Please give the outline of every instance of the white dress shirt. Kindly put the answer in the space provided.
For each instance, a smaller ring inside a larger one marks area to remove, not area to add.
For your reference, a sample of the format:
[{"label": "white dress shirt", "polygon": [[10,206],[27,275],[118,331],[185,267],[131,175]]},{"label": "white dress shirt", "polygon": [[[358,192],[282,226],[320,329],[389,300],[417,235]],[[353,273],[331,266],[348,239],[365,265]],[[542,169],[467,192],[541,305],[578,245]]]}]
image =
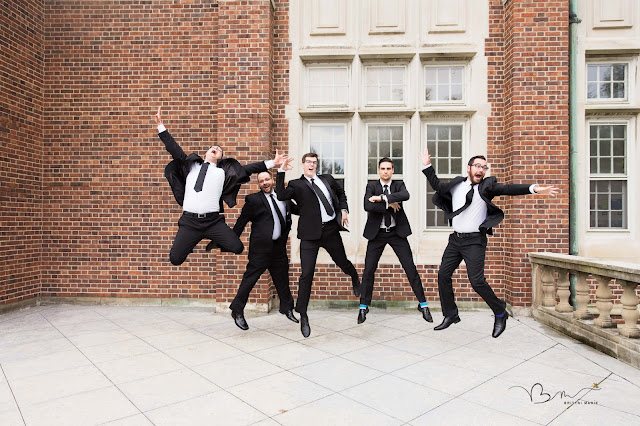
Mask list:
[{"label": "white dress shirt", "polygon": [[272,240],[276,240],[280,238],[282,231],[281,227],[280,220],[274,208],[272,201],[271,194],[274,194],[275,202],[279,209],[281,213],[284,220],[286,221],[286,205],[284,201],[278,200],[277,195],[274,190],[270,193],[265,193],[263,190],[263,194],[266,198],[267,202],[270,207],[274,222],[274,227],[272,236]]},{"label": "white dress shirt", "polygon": [[[323,193],[334,210],[334,214],[329,216],[326,211],[322,202],[317,194],[316,195],[320,206],[320,210],[323,224],[335,219],[336,206],[333,206],[332,199],[331,195],[328,189],[323,182],[318,176],[314,176],[314,183],[318,186]],[[304,176],[308,180],[311,184],[311,178]]]},{"label": "white dress shirt", "polygon": [[[384,186],[387,185],[388,187],[387,189],[389,194],[391,194],[391,180],[388,184],[383,182],[384,181],[380,180],[380,185],[381,183],[383,190],[383,194],[384,192]],[[391,223],[389,227],[393,227],[396,226],[396,221],[392,214],[391,217]],[[380,228],[386,229],[387,228],[385,225],[384,214],[380,224]],[[386,198],[382,200],[384,201],[386,205],[387,210],[389,207],[388,200],[387,202]]]}]

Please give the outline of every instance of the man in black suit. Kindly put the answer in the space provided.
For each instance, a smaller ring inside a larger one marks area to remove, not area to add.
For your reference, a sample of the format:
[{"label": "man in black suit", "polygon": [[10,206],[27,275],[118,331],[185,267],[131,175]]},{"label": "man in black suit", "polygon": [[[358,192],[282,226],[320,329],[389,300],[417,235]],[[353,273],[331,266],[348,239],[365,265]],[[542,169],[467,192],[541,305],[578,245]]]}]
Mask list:
[{"label": "man in black suit", "polygon": [[291,225],[291,213],[297,213],[297,207],[290,201],[278,201],[274,191],[274,182],[269,171],[258,173],[257,177],[260,191],[246,196],[245,203],[233,229],[236,235],[240,237],[248,222],[252,221],[249,247],[248,264],[236,296],[230,306],[235,323],[240,328],[245,330],[249,328],[243,314],[244,309],[251,291],[261,275],[268,269],[275,285],[280,301],[279,311],[292,321],[298,323],[297,319],[293,313],[294,304],[289,285],[289,264],[286,246]]},{"label": "man in black suit", "polygon": [[299,287],[296,311],[300,313],[301,331],[304,337],[310,336],[310,329],[307,311],[318,251],[321,246],[326,250],[339,268],[345,273],[351,277],[353,290],[356,297],[360,295],[360,282],[356,269],[347,258],[341,237],[339,232],[347,229],[343,226],[348,225],[348,207],[345,192],[330,174],[317,175],[318,156],[314,153],[307,153],[302,157],[303,175],[298,179],[291,180],[285,189],[285,170],[290,170],[292,158],[285,159],[282,168],[278,170],[276,182],[276,192],[280,200],[294,200],[298,207],[299,220],[298,227],[298,237],[301,241],[300,246],[301,267],[302,273],[299,279]]},{"label": "man in black suit", "polygon": [[525,195],[530,193],[554,196],[559,193],[558,188],[551,186],[543,187],[536,184],[499,184],[495,177],[485,177],[488,168],[485,156],[474,156],[469,160],[467,168],[467,177],[458,176],[449,182],[440,182],[432,166],[428,149],[420,155],[424,167],[423,171],[430,185],[434,190],[433,203],[444,211],[446,218],[453,227],[454,231],[449,237],[448,245],[444,251],[438,275],[438,288],[444,318],[441,324],[433,328],[440,331],[460,321],[452,287],[452,275],[463,259],[467,268],[467,273],[473,289],[482,297],[492,310],[495,318],[492,337],[496,338],[505,330],[508,314],[505,309],[507,304],[497,297],[485,279],[484,268],[487,240],[487,234],[491,235],[493,227],[498,225],[504,219],[504,212],[491,202],[494,197],[502,195]]},{"label": "man in black suit", "polygon": [[159,107],[155,118],[159,136],[174,159],[165,167],[165,176],[169,182],[176,200],[183,209],[183,213],[178,223],[178,229],[170,254],[170,260],[173,265],[181,265],[196,245],[204,238],[212,240],[207,249],[217,244],[222,250],[239,254],[245,249],[239,238],[225,223],[223,213],[223,201],[230,207],[235,206],[238,192],[242,183],[248,182],[251,174],[264,171],[272,167],[279,167],[286,156],[276,154],[274,160],[253,163],[243,166],[236,160],[231,158],[223,159],[223,150],[218,146],[213,146],[206,152],[204,160],[195,153],[186,154],[166,129],[161,120]]},{"label": "man in black suit", "polygon": [[372,299],[374,276],[382,253],[387,244],[391,246],[400,261],[409,281],[413,291],[419,302],[418,309],[426,321],[433,322],[426,300],[422,284],[416,267],[413,261],[413,255],[407,238],[412,232],[407,218],[402,206],[402,202],[407,201],[410,196],[403,181],[392,181],[394,168],[392,159],[386,157],[379,160],[378,172],[381,179],[367,184],[364,200],[364,207],[368,214],[367,220],[364,231],[364,236],[368,241],[365,263],[365,267],[362,279],[362,293],[357,323],[361,324],[365,321]]}]

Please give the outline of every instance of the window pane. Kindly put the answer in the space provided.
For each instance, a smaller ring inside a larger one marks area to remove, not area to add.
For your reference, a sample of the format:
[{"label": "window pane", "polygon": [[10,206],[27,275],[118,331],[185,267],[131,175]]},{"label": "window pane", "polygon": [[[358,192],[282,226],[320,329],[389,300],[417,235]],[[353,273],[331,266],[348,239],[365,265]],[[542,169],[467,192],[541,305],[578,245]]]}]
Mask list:
[{"label": "window pane", "polygon": [[598,150],[598,144],[596,139],[592,139],[591,141],[590,139],[590,156],[594,156],[593,157],[597,156]]},{"label": "window pane", "polygon": [[625,145],[624,140],[614,140],[613,143],[613,155],[616,156],[624,156],[625,154]]},{"label": "window pane", "polygon": [[611,85],[609,84],[603,83],[605,84],[601,84],[600,87],[599,94],[600,98],[611,98]]},{"label": "window pane", "polygon": [[597,225],[598,227],[607,228],[609,227],[609,212],[598,212],[597,217]]},{"label": "window pane", "polygon": [[611,162],[610,158],[601,158],[599,161],[599,173],[611,173]]},{"label": "window pane", "polygon": [[319,158],[318,173],[328,173],[334,175],[340,175],[344,174],[344,148],[346,140],[345,125],[309,125],[310,139],[310,151],[318,154]]},{"label": "window pane", "polygon": [[589,82],[596,81],[597,81],[597,66],[595,65],[588,65],[587,70],[587,79]]},{"label": "window pane", "polygon": [[309,105],[347,105],[348,87],[347,82],[348,72],[346,67],[336,67],[332,68],[310,68],[308,73],[309,101]]},{"label": "window pane", "polygon": [[600,139],[604,139],[612,137],[611,136],[611,126],[607,125],[600,125],[599,128],[599,133]]},{"label": "window pane", "polygon": [[449,166],[449,162],[448,158],[443,158],[445,159],[437,159],[437,164],[436,173],[439,174],[448,174],[450,173]]},{"label": "window pane", "polygon": [[608,140],[601,140],[600,142],[599,153],[601,157],[607,156],[607,157],[611,155],[611,142]]},{"label": "window pane", "polygon": [[613,161],[613,173],[625,174],[625,159],[623,158],[614,158]]},{"label": "window pane", "polygon": [[405,67],[371,67],[366,67],[366,104],[377,104],[400,103],[404,102],[404,79]]},{"label": "window pane", "polygon": [[451,93],[450,100],[462,100],[462,85],[452,85],[451,88]]},{"label": "window pane", "polygon": [[622,64],[615,64],[617,65],[613,65],[613,80],[616,81],[625,81],[625,71],[626,65]]},{"label": "window pane", "polygon": [[599,67],[599,80],[602,82],[607,82],[611,80],[611,67],[608,65],[603,65]]},{"label": "window pane", "polygon": [[594,174],[597,173],[598,173],[597,164],[597,158],[591,158],[590,161],[590,173]]},{"label": "window pane", "polygon": [[461,101],[464,97],[464,66],[441,66],[439,67],[425,67],[425,101]]},{"label": "window pane", "polygon": [[619,139],[625,139],[626,137],[626,125],[613,125],[612,127],[611,125],[613,132],[613,137]]},{"label": "window pane", "polygon": [[625,87],[624,83],[613,83],[613,98],[616,98],[621,99],[625,97]]},{"label": "window pane", "polygon": [[590,227],[594,228],[597,227],[596,220],[596,213],[595,211],[591,211],[590,214]]},{"label": "window pane", "polygon": [[400,125],[371,125],[367,127],[368,134],[367,138],[369,146],[368,147],[368,174],[377,174],[377,169],[378,161],[384,157],[390,157],[394,162],[394,170],[396,174],[401,174],[403,158],[403,145],[404,139],[403,132],[404,128]]}]

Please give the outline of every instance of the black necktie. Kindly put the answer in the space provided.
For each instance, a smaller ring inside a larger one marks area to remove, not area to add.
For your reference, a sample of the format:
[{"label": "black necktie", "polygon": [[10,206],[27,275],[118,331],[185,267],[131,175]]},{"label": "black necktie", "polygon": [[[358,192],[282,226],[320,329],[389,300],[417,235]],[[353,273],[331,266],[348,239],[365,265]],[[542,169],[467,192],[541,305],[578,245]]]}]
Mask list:
[{"label": "black necktie", "polygon": [[[391,225],[391,215],[388,207],[385,213],[384,218],[385,227],[389,228]],[[384,194],[386,198],[389,194],[388,185],[384,185],[383,195]]]},{"label": "black necktie", "polygon": [[466,209],[471,204],[474,192],[474,188],[475,184],[471,184],[471,189],[467,192],[466,196],[465,203],[462,207],[455,211],[451,214],[450,218],[452,218],[456,216]]},{"label": "black necktie", "polygon": [[281,225],[281,236],[284,231],[285,227],[285,221],[280,209],[277,204],[275,200],[274,194],[270,194],[271,201],[274,208],[278,217],[279,221]]},{"label": "black necktie", "polygon": [[320,188],[314,183],[314,178],[310,179],[312,188],[318,196],[324,207],[328,215],[331,216],[334,214],[334,211],[326,197]]},{"label": "black necktie", "polygon": [[210,163],[206,162],[205,161],[202,165],[202,166],[198,175],[196,183],[193,189],[197,192],[201,192],[202,190],[205,177],[208,168]]}]

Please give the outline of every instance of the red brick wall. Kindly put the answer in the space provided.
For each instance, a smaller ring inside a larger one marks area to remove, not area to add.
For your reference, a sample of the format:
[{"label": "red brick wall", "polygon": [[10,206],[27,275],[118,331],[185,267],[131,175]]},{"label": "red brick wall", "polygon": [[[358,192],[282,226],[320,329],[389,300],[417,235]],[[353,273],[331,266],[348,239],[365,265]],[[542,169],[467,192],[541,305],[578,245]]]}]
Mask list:
[{"label": "red brick wall", "polygon": [[4,0],[0,5],[0,200],[2,207],[0,215],[0,306],[35,297],[40,293],[41,269],[40,261],[43,223],[41,190],[42,178],[42,164],[47,162],[47,153],[43,148],[42,128],[43,122],[43,83],[44,17],[42,0]]},{"label": "red brick wall", "polygon": [[167,260],[180,211],[163,176],[163,168],[171,159],[157,135],[153,119],[157,106],[162,105],[165,124],[186,152],[204,152],[216,138],[218,123],[218,6],[210,0],[178,1],[46,1],[45,38],[46,42],[44,102],[45,106],[44,143],[48,154],[42,184],[45,224],[42,263],[42,295],[47,296],[188,297],[215,298],[216,256],[204,253],[204,245],[198,246],[185,265],[175,268]]},{"label": "red brick wall", "polygon": [[[498,241],[503,251],[497,256],[489,255],[489,268],[503,275],[504,290],[507,301],[516,306],[528,306],[531,302],[531,269],[526,253],[537,251],[568,253],[569,231],[568,102],[568,0],[546,1],[509,0],[504,7],[504,59],[503,63],[504,83],[504,104],[497,103],[503,110],[503,117],[496,116],[491,131],[497,133],[502,125],[504,136],[489,141],[489,155],[493,173],[504,183],[536,183],[559,186],[561,195],[555,198],[541,196],[503,197],[498,204],[505,210],[506,218],[497,230],[499,237],[493,240],[492,251]],[[492,17],[496,13],[499,9],[492,5]]]}]

